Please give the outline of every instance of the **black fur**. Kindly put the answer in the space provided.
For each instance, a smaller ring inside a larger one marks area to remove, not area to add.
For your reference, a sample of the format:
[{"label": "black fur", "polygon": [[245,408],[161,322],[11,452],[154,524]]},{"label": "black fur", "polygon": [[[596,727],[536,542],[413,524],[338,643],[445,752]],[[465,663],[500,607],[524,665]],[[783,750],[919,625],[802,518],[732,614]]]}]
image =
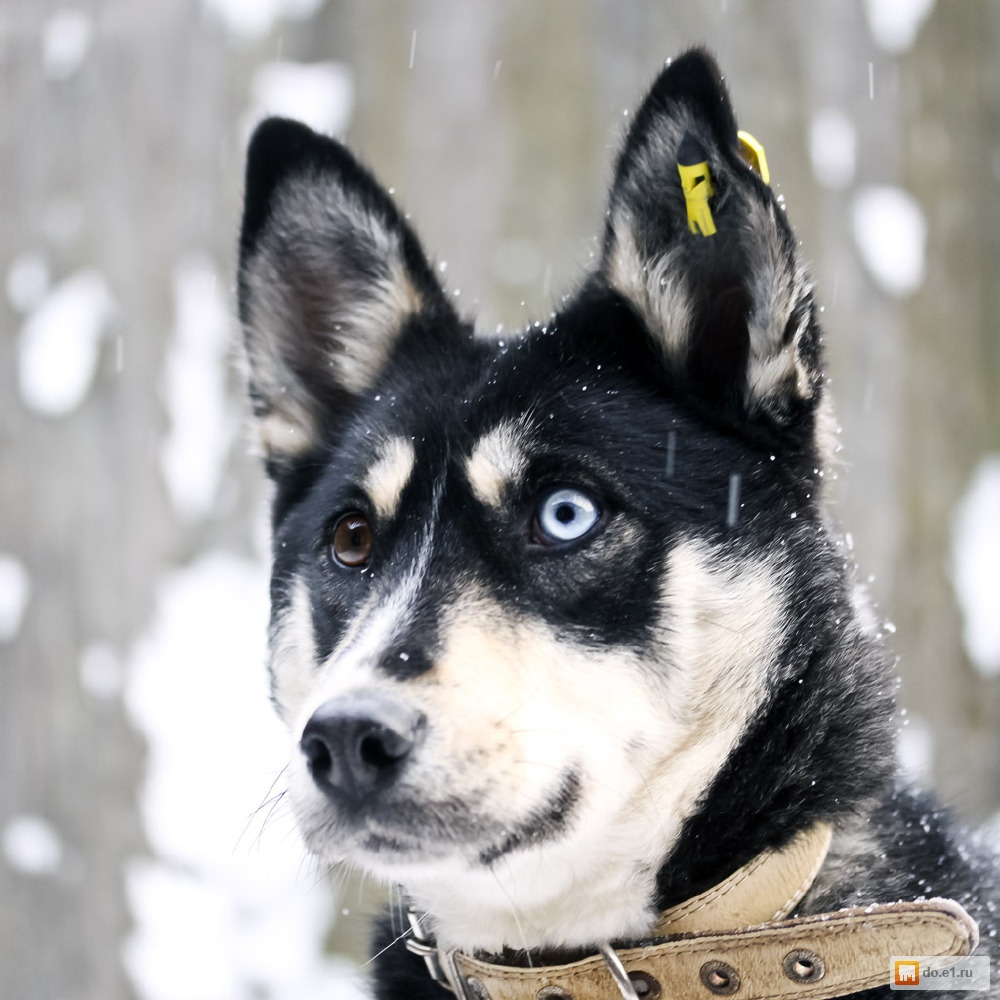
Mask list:
[{"label": "black fur", "polygon": [[[602,264],[552,321],[504,344],[474,339],[448,303],[412,232],[381,186],[342,146],[289,121],[264,122],[251,142],[241,242],[240,313],[247,329],[251,390],[259,417],[282,407],[274,387],[286,379],[308,416],[306,447],[267,455],[275,485],[273,619],[277,629],[296,580],[308,584],[318,667],[339,645],[359,609],[416,558],[422,523],[435,516],[439,543],[407,622],[379,661],[381,672],[402,685],[433,672],[443,615],[458,580],[479,587],[498,603],[547,622],[577,646],[652,649],[663,610],[657,584],[679,538],[704,538],[736,563],[778,552],[792,593],[769,695],[686,824],[656,880],[657,907],[664,908],[712,885],[766,847],[775,847],[820,818],[857,831],[868,853],[833,859],[797,912],[808,914],[850,905],[945,894],[961,903],[980,924],[981,952],[997,958],[996,861],[968,845],[940,809],[896,784],[894,680],[889,659],[856,611],[850,563],[823,511],[820,406],[823,383],[820,331],[810,287],[802,280],[795,237],[772,192],[740,157],[735,116],[714,61],[698,50],[678,58],[658,78],[635,118],[614,170]],[[401,265],[420,301],[392,332],[363,392],[337,382],[326,359],[344,348],[324,327],[324,271],[333,292],[361,285],[370,296],[386,262],[367,257],[375,244],[353,223],[371,219],[398,243]],[[529,468],[496,509],[483,514],[455,464],[456,456],[504,418],[544,415],[532,428]],[[393,434],[417,442],[420,465],[394,515],[383,523],[356,482],[373,443]],[[600,523],[585,541],[543,549],[532,536],[532,520],[540,495],[566,482],[587,490],[600,508]],[[399,918],[381,922],[375,936],[375,993],[382,1000],[447,998],[398,939]],[[720,232],[710,239],[689,232],[674,162],[684,133],[704,148],[718,189],[712,207]],[[448,840],[474,835],[461,801],[420,805],[387,795],[365,806],[365,813]],[[377,537],[370,572],[347,572],[329,556],[330,530],[340,512],[364,511]],[[672,294],[690,297],[688,331],[658,320],[670,310],[641,281],[623,282],[614,262],[626,238],[645,274],[669,257]],[[782,261],[782,325],[755,342],[750,329],[767,308],[755,284],[770,255]],[[337,211],[305,219],[281,199],[302,185],[336,192]],[[502,854],[558,832],[559,822],[543,817],[495,846]],[[572,816],[577,788],[573,774],[563,776],[554,816]],[[288,326],[268,333],[259,318],[287,313]],[[277,376],[261,344],[275,337]],[[261,299],[284,295],[277,310]]]}]

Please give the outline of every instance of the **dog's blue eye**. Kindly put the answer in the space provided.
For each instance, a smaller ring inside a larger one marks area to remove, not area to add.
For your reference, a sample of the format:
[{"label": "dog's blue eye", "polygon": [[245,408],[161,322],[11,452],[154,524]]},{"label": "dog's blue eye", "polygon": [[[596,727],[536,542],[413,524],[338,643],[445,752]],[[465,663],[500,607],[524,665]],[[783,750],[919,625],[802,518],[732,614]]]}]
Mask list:
[{"label": "dog's blue eye", "polygon": [[585,493],[575,488],[559,488],[549,493],[542,499],[537,511],[535,528],[536,540],[543,544],[567,542],[581,538],[593,529],[600,519],[600,511],[595,501]]}]

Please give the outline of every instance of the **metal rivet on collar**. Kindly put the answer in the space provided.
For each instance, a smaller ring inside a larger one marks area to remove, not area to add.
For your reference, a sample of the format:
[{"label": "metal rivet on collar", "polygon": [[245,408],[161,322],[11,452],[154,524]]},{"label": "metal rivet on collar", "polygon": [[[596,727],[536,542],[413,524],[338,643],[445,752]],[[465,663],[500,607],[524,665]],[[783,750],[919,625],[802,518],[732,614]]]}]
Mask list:
[{"label": "metal rivet on collar", "polygon": [[632,982],[636,994],[643,1000],[657,1000],[661,995],[661,987],[659,982],[651,975],[643,971],[628,972],[629,978]]},{"label": "metal rivet on collar", "polygon": [[536,1000],[573,1000],[572,994],[557,986],[544,986],[536,994]]},{"label": "metal rivet on collar", "polygon": [[794,982],[805,983],[815,982],[823,978],[825,974],[825,964],[818,954],[808,950],[803,949],[790,952],[783,960],[783,969],[787,977]]},{"label": "metal rivet on collar", "polygon": [[715,995],[728,996],[736,993],[741,985],[741,980],[736,970],[730,965],[722,961],[714,960],[705,963],[700,970],[700,977],[703,985]]}]

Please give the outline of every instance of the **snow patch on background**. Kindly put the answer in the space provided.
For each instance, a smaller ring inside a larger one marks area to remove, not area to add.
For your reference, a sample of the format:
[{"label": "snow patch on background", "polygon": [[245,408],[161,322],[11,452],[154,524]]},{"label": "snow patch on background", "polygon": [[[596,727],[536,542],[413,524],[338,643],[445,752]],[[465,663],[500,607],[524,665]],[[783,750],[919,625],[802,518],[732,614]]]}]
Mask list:
[{"label": "snow patch on background", "polygon": [[193,254],[178,261],[173,274],[175,327],[166,361],[164,391],[170,429],[164,441],[159,459],[172,504],[182,519],[192,522],[212,512],[226,456],[238,428],[238,418],[230,412],[226,394],[230,337],[229,311],[220,292],[215,270],[207,255]]},{"label": "snow patch on background", "polygon": [[923,23],[931,13],[935,5],[935,0],[867,0],[865,5],[870,29],[877,44],[884,50],[894,53],[899,53],[911,48]]},{"label": "snow patch on background", "polygon": [[854,180],[856,169],[856,128],[848,115],[839,109],[827,108],[816,113],[810,122],[809,147],[813,171],[819,183],[830,189],[842,189],[848,187]]},{"label": "snow patch on background", "polygon": [[64,8],[55,12],[47,18],[42,27],[42,59],[45,76],[52,80],[64,80],[74,74],[83,62],[89,50],[93,33],[93,25],[90,17],[85,11],[74,8]]},{"label": "snow patch on background", "polygon": [[320,9],[325,0],[202,0],[204,8],[217,18],[234,37],[243,41],[252,41],[260,39],[274,29],[280,20],[306,20]]},{"label": "snow patch on background", "polygon": [[323,940],[333,913],[334,891],[307,861],[280,792],[290,740],[271,712],[264,681],[267,572],[262,564],[223,553],[209,553],[161,580],[154,620],[133,651],[125,693],[126,708],[148,742],[147,772],[140,801],[147,837],[156,857],[134,862],[126,873],[126,887],[136,926],[124,949],[126,967],[142,1000],[280,1000],[335,996],[342,1000],[363,997],[351,981],[352,972],[323,955]]},{"label": "snow patch on background", "polygon": [[978,832],[980,838],[991,850],[1000,855],[1000,811],[988,819],[983,825]]},{"label": "snow patch on background", "polygon": [[978,671],[985,677],[1000,676],[1000,452],[989,456],[980,463],[965,495],[955,509],[952,526],[951,575],[964,623],[963,640],[967,654]]},{"label": "snow patch on background", "polygon": [[927,786],[932,778],[934,751],[934,742],[933,731],[926,721],[919,717],[908,713],[900,730],[898,749],[901,769],[907,780],[922,786]]},{"label": "snow patch on background", "polygon": [[49,289],[50,275],[47,259],[41,253],[27,252],[19,255],[11,262],[6,275],[6,288],[8,300],[13,308],[19,312],[26,313],[37,307]]},{"label": "snow patch on background", "polygon": [[8,555],[0,554],[0,643],[9,643],[19,634],[24,614],[30,598],[30,577],[23,564],[17,559]]},{"label": "snow patch on background", "polygon": [[277,61],[261,65],[254,74],[251,84],[251,105],[247,117],[247,133],[260,120],[269,115],[279,115],[300,121],[317,131],[334,136],[342,135],[349,125],[354,105],[354,86],[352,72],[347,65],[333,61],[319,62],[309,64]]},{"label": "snow patch on background", "polygon": [[117,699],[122,693],[125,681],[125,666],[120,656],[109,643],[95,642],[86,646],[82,653],[79,666],[81,686],[92,697],[107,701]]},{"label": "snow patch on background", "polygon": [[26,814],[13,817],[4,827],[0,839],[0,847],[7,864],[14,870],[26,875],[35,876],[51,875],[57,872],[61,865],[64,853],[61,839],[53,826],[41,817]]},{"label": "snow patch on background", "polygon": [[71,276],[46,295],[30,314],[22,327],[19,340],[18,373],[21,398],[28,408],[45,416],[62,417],[72,413],[88,395],[97,370],[102,332],[111,315],[112,301],[104,277],[95,271],[87,270]]},{"label": "snow patch on background", "polygon": [[851,207],[852,232],[863,262],[871,276],[882,289],[893,296],[905,297],[917,290],[923,282],[925,271],[926,224],[923,212],[914,198],[902,189],[891,186],[872,186],[860,190],[854,197]]}]

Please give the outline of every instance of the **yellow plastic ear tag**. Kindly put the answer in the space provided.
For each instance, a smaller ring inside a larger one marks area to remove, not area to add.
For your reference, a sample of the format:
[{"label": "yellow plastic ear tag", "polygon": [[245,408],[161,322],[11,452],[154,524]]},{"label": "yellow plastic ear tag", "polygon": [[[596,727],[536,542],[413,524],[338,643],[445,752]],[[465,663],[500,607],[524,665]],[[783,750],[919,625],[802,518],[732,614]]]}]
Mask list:
[{"label": "yellow plastic ear tag", "polygon": [[705,237],[715,235],[717,230],[707,200],[715,194],[707,161],[688,165],[677,163],[686,204],[688,226],[691,233],[699,233]]},{"label": "yellow plastic ear tag", "polygon": [[740,151],[743,158],[761,177],[765,184],[770,184],[770,175],[764,148],[761,143],[746,131],[738,131],[738,138],[740,145]]}]

